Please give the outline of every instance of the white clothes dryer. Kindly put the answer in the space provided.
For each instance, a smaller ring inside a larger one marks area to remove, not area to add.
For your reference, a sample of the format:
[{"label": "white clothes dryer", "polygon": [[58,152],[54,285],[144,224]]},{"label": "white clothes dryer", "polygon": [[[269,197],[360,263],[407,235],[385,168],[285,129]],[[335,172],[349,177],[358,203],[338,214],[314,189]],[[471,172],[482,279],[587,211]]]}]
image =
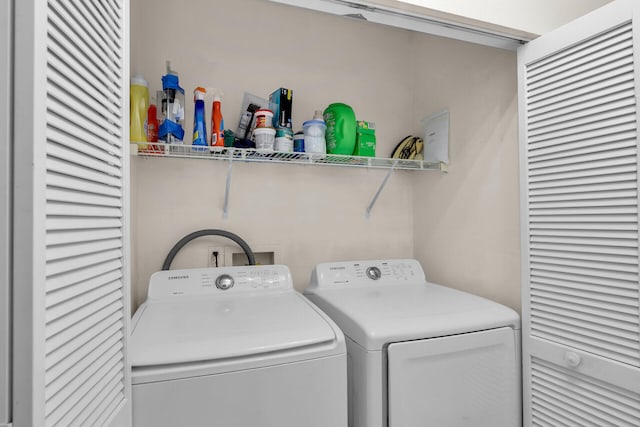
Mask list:
[{"label": "white clothes dryer", "polygon": [[147,300],[136,312],[133,318],[129,352],[132,363],[133,425],[137,427],[185,426],[193,427],[206,426],[242,427],[255,426],[290,427],[309,426],[320,427],[347,426],[346,350],[344,336],[335,323],[293,288],[290,272],[286,266],[247,266],[218,268],[161,271],[151,277]]},{"label": "white clothes dryer", "polygon": [[319,264],[314,270],[305,294],[337,323],[346,335],[348,359],[349,423],[350,427],[410,427],[427,426],[450,427],[521,427],[520,354],[520,321],[516,312],[495,302],[480,297],[428,282],[420,265],[416,260],[400,260],[356,261]]}]

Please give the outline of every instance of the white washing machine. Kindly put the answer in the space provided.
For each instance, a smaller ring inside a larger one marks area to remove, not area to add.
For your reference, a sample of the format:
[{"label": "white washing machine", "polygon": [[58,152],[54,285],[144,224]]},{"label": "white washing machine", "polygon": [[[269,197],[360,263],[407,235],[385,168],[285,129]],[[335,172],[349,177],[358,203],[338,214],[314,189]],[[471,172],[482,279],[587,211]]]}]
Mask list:
[{"label": "white washing machine", "polygon": [[134,427],[188,426],[248,427],[253,426],[293,427],[307,426],[322,427],[347,426],[346,348],[343,334],[334,322],[293,288],[289,269],[284,266],[248,266],[217,268],[161,271],[151,277],[147,300],[136,312],[133,318],[129,352],[132,364],[133,402],[133,423]]},{"label": "white washing machine", "polygon": [[346,335],[348,359],[349,423],[350,427],[403,427],[426,426],[449,427],[521,427],[520,350],[520,323],[518,314],[507,307],[480,297],[428,282],[419,263],[414,260],[379,260],[329,263],[321,264],[314,269],[306,295],[335,321]]}]

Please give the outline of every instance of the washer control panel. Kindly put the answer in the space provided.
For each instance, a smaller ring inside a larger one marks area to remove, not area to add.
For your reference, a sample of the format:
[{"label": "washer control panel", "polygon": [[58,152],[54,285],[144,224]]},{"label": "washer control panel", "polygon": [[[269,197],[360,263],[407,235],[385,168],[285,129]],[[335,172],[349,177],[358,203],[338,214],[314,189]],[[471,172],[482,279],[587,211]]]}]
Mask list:
[{"label": "washer control panel", "polygon": [[365,286],[374,286],[380,284],[424,283],[426,279],[421,266],[416,260],[408,259],[399,259],[395,260],[377,260],[325,263],[317,265],[312,274],[310,284],[307,291],[318,288]]},{"label": "washer control panel", "polygon": [[153,274],[150,281],[148,294],[149,298],[155,298],[184,295],[223,294],[234,294],[244,292],[257,292],[280,291],[294,288],[288,267],[281,265],[269,265],[267,266],[248,266],[174,270],[161,271]]}]

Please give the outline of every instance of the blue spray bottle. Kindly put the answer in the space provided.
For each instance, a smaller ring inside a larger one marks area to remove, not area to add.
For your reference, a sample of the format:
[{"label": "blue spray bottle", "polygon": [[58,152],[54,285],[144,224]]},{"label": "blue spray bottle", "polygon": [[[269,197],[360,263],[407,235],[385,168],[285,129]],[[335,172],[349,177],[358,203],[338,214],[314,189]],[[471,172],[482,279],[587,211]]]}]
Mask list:
[{"label": "blue spray bottle", "polygon": [[194,91],[194,102],[195,106],[194,111],[194,120],[193,139],[192,146],[201,146],[208,147],[208,142],[205,115],[205,101],[206,90],[201,87],[197,87]]}]

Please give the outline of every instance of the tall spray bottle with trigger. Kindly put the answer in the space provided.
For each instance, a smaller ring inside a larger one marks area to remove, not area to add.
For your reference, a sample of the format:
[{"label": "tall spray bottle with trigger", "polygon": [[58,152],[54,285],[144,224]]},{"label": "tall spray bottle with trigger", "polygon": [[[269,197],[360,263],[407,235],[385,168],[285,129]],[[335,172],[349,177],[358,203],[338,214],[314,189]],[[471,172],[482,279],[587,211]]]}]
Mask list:
[{"label": "tall spray bottle with trigger", "polygon": [[205,112],[205,101],[206,89],[201,87],[197,87],[194,91],[194,123],[192,145],[195,146],[201,146],[205,147],[208,145],[207,136]]},{"label": "tall spray bottle with trigger", "polygon": [[222,92],[219,90],[211,87],[210,90],[214,95],[211,117],[211,132],[210,147],[224,147],[224,121],[221,109],[221,100]]}]

